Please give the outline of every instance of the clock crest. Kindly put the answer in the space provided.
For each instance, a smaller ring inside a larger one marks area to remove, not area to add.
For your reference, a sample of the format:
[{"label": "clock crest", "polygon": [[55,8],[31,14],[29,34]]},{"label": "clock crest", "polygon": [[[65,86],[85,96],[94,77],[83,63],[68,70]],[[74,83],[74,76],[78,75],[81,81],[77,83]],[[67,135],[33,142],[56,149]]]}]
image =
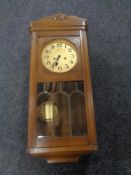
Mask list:
[{"label": "clock crest", "polygon": [[28,132],[28,140],[27,151],[34,156],[39,156],[45,158],[49,162],[71,162],[78,161],[80,156],[97,150],[96,132],[92,91],[89,62],[87,39],[86,31],[87,29],[87,20],[74,16],[69,16],[62,14],[58,14],[53,16],[43,18],[32,22],[30,26],[31,38],[30,80],[29,99],[29,109]]}]

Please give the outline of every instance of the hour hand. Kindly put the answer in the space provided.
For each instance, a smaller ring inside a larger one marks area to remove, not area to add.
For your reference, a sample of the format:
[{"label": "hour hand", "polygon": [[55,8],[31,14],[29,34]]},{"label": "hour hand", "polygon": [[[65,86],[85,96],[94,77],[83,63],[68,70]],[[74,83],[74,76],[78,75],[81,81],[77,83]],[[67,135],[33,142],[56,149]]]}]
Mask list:
[{"label": "hour hand", "polygon": [[58,65],[58,62],[54,62],[51,66],[51,68],[55,69],[53,68]]}]

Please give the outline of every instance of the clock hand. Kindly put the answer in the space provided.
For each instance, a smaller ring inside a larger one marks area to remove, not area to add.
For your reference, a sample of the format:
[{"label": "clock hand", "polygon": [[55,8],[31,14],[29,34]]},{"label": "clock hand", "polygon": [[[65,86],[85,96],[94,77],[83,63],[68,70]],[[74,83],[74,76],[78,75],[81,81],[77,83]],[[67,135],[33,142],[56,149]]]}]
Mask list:
[{"label": "clock hand", "polygon": [[58,62],[61,56],[62,55],[58,55],[57,59],[55,60],[51,66],[51,68],[53,68],[58,65]]},{"label": "clock hand", "polygon": [[58,55],[58,56],[55,62],[58,62],[59,58],[60,60],[61,55]]}]

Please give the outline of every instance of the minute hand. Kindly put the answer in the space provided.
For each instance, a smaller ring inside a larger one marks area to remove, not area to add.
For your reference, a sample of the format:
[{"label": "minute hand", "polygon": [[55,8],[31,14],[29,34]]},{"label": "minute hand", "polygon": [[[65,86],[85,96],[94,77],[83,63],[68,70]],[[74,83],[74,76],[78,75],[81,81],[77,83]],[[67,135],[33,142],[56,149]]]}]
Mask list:
[{"label": "minute hand", "polygon": [[57,66],[57,64],[61,56],[59,54],[57,58],[51,66],[51,68],[55,68],[53,67]]}]

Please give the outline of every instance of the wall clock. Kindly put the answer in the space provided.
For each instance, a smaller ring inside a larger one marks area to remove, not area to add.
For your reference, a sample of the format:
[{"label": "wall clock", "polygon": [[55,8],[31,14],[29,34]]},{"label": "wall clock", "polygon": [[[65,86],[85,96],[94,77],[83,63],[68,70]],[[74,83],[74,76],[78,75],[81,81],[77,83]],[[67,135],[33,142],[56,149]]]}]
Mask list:
[{"label": "wall clock", "polygon": [[73,162],[78,161],[81,155],[85,155],[97,150],[96,132],[92,91],[89,62],[87,39],[86,31],[87,29],[87,20],[74,16],[69,16],[62,14],[57,14],[57,15],[46,17],[32,22],[30,26],[31,38],[30,67],[30,76],[29,99],[29,109],[28,132],[28,139],[27,152],[34,156],[44,157],[49,163],[64,162]]}]

